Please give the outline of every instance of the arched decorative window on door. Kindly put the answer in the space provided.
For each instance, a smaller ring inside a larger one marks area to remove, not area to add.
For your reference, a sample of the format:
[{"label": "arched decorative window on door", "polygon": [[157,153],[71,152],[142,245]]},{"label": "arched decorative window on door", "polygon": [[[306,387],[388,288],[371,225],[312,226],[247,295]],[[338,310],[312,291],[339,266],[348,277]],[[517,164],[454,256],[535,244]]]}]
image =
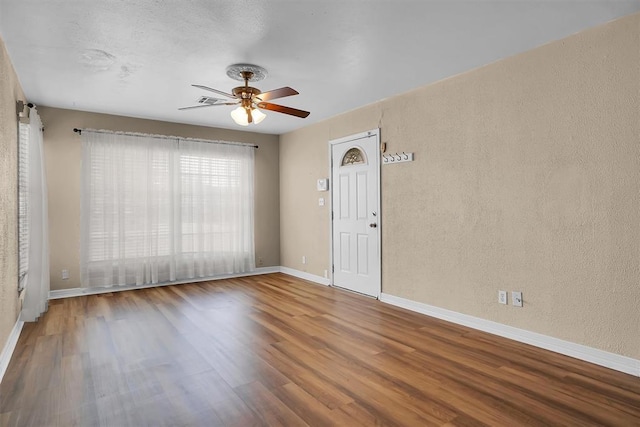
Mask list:
[{"label": "arched decorative window on door", "polygon": [[366,164],[366,157],[363,151],[357,147],[353,147],[346,152],[342,159],[341,166],[347,166],[361,164]]}]

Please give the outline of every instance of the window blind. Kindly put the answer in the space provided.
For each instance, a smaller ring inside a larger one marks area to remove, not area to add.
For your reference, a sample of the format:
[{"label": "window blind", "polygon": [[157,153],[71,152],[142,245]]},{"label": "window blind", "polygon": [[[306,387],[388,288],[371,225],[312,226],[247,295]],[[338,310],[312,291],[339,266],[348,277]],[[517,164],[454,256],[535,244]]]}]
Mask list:
[{"label": "window blind", "polygon": [[19,123],[18,160],[18,223],[19,263],[19,290],[22,290],[25,286],[26,277],[29,263],[29,208],[28,204],[29,194],[29,124]]},{"label": "window blind", "polygon": [[158,283],[251,271],[255,268],[253,223],[254,147],[234,144],[219,144],[175,138],[87,131],[81,133],[83,148],[81,243],[81,284],[86,287]]}]

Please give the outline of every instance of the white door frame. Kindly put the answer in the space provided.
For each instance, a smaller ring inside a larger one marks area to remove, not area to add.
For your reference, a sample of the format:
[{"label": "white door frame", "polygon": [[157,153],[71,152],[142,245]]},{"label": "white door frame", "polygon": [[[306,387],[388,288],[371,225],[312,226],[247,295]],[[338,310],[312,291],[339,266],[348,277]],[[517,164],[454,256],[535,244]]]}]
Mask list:
[{"label": "white door frame", "polygon": [[[376,298],[379,299],[382,291],[382,252],[381,237],[382,233],[381,190],[380,131],[379,127],[371,130],[343,137],[329,141],[329,148],[328,152],[329,160],[329,177],[333,178],[333,160],[332,153],[333,145],[365,138],[372,136],[376,136],[375,165],[375,170],[377,178],[377,199],[378,261],[379,289],[378,287]],[[329,212],[330,218],[330,254],[329,285],[334,287],[334,257],[333,220],[333,200],[334,182],[330,182],[330,191],[329,198],[330,208]]]}]

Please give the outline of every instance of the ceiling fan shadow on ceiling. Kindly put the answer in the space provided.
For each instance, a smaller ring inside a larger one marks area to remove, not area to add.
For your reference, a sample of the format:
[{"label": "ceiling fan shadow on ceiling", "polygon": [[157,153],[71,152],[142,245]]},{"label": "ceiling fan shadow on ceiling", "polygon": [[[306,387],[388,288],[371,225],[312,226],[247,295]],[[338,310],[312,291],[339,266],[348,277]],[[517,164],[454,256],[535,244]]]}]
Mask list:
[{"label": "ceiling fan shadow on ceiling", "polygon": [[198,105],[179,108],[179,110],[186,110],[223,105],[239,105],[231,112],[231,116],[235,123],[242,126],[247,126],[251,123],[258,124],[267,116],[260,110],[268,110],[303,118],[309,116],[310,112],[267,102],[271,100],[299,94],[296,90],[289,87],[284,87],[265,92],[264,93],[247,83],[263,80],[266,76],[266,70],[259,66],[248,64],[235,64],[227,67],[227,75],[235,80],[244,81],[244,85],[233,88],[231,93],[222,91],[205,86],[195,84],[191,86],[225,96],[229,99],[223,99],[203,96],[198,99]]}]

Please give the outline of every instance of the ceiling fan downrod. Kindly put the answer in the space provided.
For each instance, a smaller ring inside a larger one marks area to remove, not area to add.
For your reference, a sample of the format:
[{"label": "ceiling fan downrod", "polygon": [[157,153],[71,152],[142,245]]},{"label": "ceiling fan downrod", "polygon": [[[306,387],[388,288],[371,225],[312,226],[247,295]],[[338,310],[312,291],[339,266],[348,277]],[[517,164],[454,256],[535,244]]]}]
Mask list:
[{"label": "ceiling fan downrod", "polygon": [[[233,92],[236,96],[240,95],[242,107],[245,109],[249,123],[253,123],[252,110],[254,109],[253,102],[253,98],[262,92],[256,88],[248,86],[248,81],[252,79],[254,73],[250,71],[241,71],[241,75],[244,80],[244,87],[233,88]],[[237,92],[236,89],[240,89]]]}]

